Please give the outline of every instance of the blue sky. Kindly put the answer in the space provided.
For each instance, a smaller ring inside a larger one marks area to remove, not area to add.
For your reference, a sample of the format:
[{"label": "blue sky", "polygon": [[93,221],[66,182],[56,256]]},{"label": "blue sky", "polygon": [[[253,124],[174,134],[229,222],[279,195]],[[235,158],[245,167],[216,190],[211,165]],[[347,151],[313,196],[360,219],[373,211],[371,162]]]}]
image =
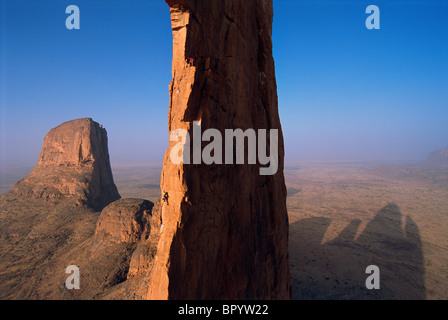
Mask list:
[{"label": "blue sky", "polygon": [[[433,150],[448,146],[448,7],[448,0],[417,1],[371,0],[332,1],[308,0],[274,0],[274,18],[273,39],[280,112],[285,137],[287,162],[306,160],[356,160],[375,161],[420,160]],[[109,138],[109,149],[112,162],[161,162],[168,142],[167,119],[169,98],[168,87],[171,77],[172,40],[168,7],[163,0],[125,0],[109,1],[87,0],[46,0],[40,1],[0,0],[0,164],[35,164],[45,135],[52,128],[65,121],[82,117],[90,117],[106,126]],[[67,30],[65,26],[65,7],[75,3],[81,11],[81,30]],[[381,9],[381,30],[368,30],[365,26],[366,6],[376,4]]]}]

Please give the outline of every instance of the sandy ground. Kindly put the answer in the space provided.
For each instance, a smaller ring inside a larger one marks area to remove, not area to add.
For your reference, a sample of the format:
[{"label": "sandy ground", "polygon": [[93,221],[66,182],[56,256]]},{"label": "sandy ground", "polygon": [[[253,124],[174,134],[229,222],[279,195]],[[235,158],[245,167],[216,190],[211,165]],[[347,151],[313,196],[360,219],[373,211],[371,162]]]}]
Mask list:
[{"label": "sandy ground", "polygon": [[[323,165],[305,165],[288,168],[285,172],[288,189],[293,190],[287,200],[290,220],[290,254],[294,297],[298,299],[361,299],[373,297],[383,299],[448,299],[448,235],[446,231],[448,224],[448,170],[436,170],[408,168],[387,165],[381,166],[329,164]],[[381,289],[374,292],[366,289],[365,280],[369,275],[364,272],[369,264],[379,265]]]},{"label": "sandy ground", "polygon": [[[448,235],[446,231],[448,224],[448,170],[410,168],[388,165],[378,166],[358,164],[299,164],[286,166],[285,174],[288,191],[287,201],[290,224],[290,254],[293,294],[294,299],[448,299]],[[122,197],[139,197],[155,202],[161,195],[159,184],[161,166],[154,164],[112,164],[115,182]],[[32,167],[0,167],[0,193],[4,193],[17,181],[27,175]],[[378,265],[380,272],[380,290],[368,290],[364,284],[368,275],[365,271],[368,265]]]}]

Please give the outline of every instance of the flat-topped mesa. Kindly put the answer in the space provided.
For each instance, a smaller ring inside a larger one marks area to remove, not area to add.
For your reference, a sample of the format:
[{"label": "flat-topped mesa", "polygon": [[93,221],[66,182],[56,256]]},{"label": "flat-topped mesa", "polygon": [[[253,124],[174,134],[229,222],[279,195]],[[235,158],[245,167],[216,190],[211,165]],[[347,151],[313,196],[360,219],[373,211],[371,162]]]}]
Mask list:
[{"label": "flat-topped mesa", "polygon": [[273,13],[272,0],[218,0],[214,1],[166,0],[170,8],[173,33],[173,59],[168,126],[170,134],[177,129],[185,129],[193,137],[193,121],[200,121],[202,132],[211,128],[216,129],[224,136],[225,129],[278,130],[278,169],[274,175],[259,175],[260,164],[227,165],[213,164],[174,164],[170,158],[171,151],[178,141],[171,141],[165,155],[161,181],[162,192],[169,192],[169,201],[163,203],[161,235],[146,295],[147,299],[287,299],[291,298],[288,247],[288,220],[286,206],[286,190],[283,173],[284,147],[279,114],[271,37]]},{"label": "flat-topped mesa", "polygon": [[17,183],[11,190],[22,198],[27,197],[54,199],[70,198],[77,205],[85,204],[96,209],[101,209],[111,202],[121,198],[114,183],[109,159],[107,133],[103,127],[89,118],[84,118],[65,122],[53,129],[45,136],[43,146],[37,164],[29,175]]}]

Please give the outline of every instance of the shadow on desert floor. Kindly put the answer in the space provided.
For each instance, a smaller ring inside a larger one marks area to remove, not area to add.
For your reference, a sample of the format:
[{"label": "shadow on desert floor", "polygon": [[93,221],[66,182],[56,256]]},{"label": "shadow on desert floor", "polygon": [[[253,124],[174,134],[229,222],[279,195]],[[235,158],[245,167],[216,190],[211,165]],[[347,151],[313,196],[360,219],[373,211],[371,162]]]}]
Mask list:
[{"label": "shadow on desert floor", "polygon": [[[344,230],[331,241],[323,242],[324,237],[332,221],[328,218],[316,217],[303,219],[290,225],[290,254],[293,294],[293,299],[425,299],[425,273],[421,239],[418,227],[410,217],[403,217],[399,207],[395,204],[391,203],[380,210],[374,218],[369,221],[360,235],[356,237],[362,220],[352,220]],[[367,290],[365,283],[370,274],[366,274],[366,267],[373,264],[380,268],[380,290]]]}]

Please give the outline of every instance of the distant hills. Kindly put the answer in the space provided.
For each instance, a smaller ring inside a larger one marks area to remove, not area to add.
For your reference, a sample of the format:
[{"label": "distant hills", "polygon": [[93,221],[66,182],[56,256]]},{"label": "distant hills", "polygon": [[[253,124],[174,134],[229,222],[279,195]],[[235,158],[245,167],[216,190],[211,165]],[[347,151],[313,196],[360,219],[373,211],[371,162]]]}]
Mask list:
[{"label": "distant hills", "polygon": [[423,163],[425,166],[440,167],[448,167],[448,148],[443,148],[429,154],[427,158]]},{"label": "distant hills", "polygon": [[448,169],[448,148],[443,148],[432,152],[427,156],[426,160],[406,165],[401,165],[385,163],[377,165],[368,170],[374,173],[382,176],[387,177],[398,179],[409,178],[414,178],[418,176],[422,178],[427,178],[427,174],[428,170],[432,172],[434,170],[438,171],[445,172],[445,169]]}]

